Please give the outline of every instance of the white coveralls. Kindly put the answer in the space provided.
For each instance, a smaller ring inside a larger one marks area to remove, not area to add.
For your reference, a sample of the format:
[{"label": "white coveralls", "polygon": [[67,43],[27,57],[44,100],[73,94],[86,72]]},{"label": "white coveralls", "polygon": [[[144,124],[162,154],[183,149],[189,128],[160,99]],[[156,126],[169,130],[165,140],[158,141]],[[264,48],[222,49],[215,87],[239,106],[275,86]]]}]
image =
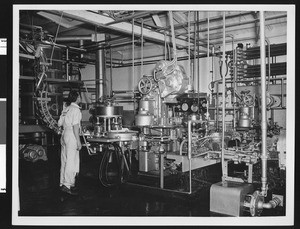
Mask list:
[{"label": "white coveralls", "polygon": [[77,149],[77,141],[73,131],[73,126],[77,124],[80,126],[82,115],[79,106],[75,103],[71,103],[69,106],[64,108],[58,122],[58,126],[62,126],[63,130],[61,138],[61,159],[60,182],[60,186],[64,185],[68,188],[75,186],[75,178],[77,173],[79,173],[79,152]]}]

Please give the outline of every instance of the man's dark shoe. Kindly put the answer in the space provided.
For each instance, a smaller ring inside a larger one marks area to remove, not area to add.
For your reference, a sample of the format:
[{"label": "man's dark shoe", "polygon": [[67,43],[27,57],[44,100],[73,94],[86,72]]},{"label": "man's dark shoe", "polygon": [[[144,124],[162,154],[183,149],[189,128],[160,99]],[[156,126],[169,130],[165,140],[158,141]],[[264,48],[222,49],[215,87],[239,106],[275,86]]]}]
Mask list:
[{"label": "man's dark shoe", "polygon": [[78,195],[78,192],[68,188],[64,185],[63,184],[60,188],[61,191],[71,195]]}]

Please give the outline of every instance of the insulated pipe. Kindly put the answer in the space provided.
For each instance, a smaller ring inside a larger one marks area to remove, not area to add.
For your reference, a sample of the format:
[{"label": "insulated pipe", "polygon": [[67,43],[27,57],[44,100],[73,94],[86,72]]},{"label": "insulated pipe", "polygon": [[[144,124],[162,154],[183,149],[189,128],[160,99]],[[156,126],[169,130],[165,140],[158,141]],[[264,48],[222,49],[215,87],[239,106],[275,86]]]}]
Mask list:
[{"label": "insulated pipe", "polygon": [[176,46],[175,35],[175,34],[173,22],[173,16],[172,11],[169,11],[169,17],[171,29],[172,40],[173,52],[173,57],[175,60],[176,62],[177,60]]},{"label": "insulated pipe", "polygon": [[265,196],[267,193],[267,121],[266,100],[266,65],[265,60],[266,56],[265,49],[265,28],[264,11],[260,11],[260,49],[261,71],[261,107],[262,117],[261,121],[262,141],[262,152],[261,156],[262,166],[262,175],[261,179],[262,183],[261,191],[261,195]]},{"label": "insulated pipe", "polygon": [[[225,66],[226,68],[225,61],[225,44],[226,46],[225,40],[226,36],[225,35],[225,10],[223,13],[223,45],[222,68],[222,88],[223,86],[222,95],[222,149],[221,153],[222,171],[222,181],[226,181],[225,180],[227,176],[227,172],[225,167],[224,154],[224,150],[225,144],[224,146],[225,132],[225,102],[226,104],[225,97],[226,90],[225,79],[226,75],[225,74],[226,71]],[[218,119],[218,115],[217,113],[217,117]]]}]

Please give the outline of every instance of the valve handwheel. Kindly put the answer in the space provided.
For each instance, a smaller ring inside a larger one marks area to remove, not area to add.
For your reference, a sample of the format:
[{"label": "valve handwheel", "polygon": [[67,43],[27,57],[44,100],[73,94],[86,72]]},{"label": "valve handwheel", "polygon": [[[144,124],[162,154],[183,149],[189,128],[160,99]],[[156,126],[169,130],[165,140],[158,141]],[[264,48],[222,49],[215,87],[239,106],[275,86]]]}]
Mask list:
[{"label": "valve handwheel", "polygon": [[255,103],[254,102],[253,96],[249,95],[245,95],[243,98],[243,103],[247,106],[251,106]]},{"label": "valve handwheel", "polygon": [[144,77],[142,78],[141,78],[138,84],[138,88],[140,93],[144,94],[148,94],[153,88],[153,84],[151,79],[148,77]]}]

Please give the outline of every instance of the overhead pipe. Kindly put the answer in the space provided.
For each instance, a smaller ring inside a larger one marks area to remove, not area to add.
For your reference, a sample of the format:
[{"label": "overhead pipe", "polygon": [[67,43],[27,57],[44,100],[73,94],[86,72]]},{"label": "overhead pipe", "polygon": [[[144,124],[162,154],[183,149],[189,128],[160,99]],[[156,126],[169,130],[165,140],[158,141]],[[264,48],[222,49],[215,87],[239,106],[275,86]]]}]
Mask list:
[{"label": "overhead pipe", "polygon": [[115,24],[122,22],[129,21],[133,19],[144,18],[142,17],[150,16],[152,14],[156,14],[162,11],[142,11],[144,12],[139,12],[127,17],[121,18],[123,19],[118,19],[112,22],[104,24],[106,26],[112,25]]},{"label": "overhead pipe", "polygon": [[[244,16],[252,14],[250,11],[245,13],[240,13],[226,16],[229,18],[227,19],[232,18],[233,18],[241,16]],[[179,23],[174,26],[174,29],[181,29],[183,27],[187,26],[188,23]],[[156,26],[157,28],[156,32],[157,31],[164,30],[170,30],[170,26],[160,27]],[[192,25],[197,23],[201,24],[206,22],[206,19],[203,19],[196,22],[197,21],[191,22]],[[214,17],[213,17],[209,20],[214,21],[222,20],[222,17],[218,16]]]},{"label": "overhead pipe", "polygon": [[48,45],[52,45],[60,48],[69,49],[69,51],[85,52],[88,50],[81,48],[80,48],[69,46],[64,45],[55,43],[54,42],[42,41],[41,44]]},{"label": "overhead pipe", "polygon": [[87,40],[91,40],[92,38],[91,34],[90,36],[82,35],[77,35],[75,36],[68,36],[58,37],[57,36],[56,41],[74,41]]},{"label": "overhead pipe", "polygon": [[[253,19],[246,21],[242,22],[227,24],[226,27],[227,28],[238,26],[249,24],[253,23],[258,21],[260,19]],[[266,21],[278,19],[282,18],[286,18],[287,16],[287,14],[279,14],[281,15],[277,15],[265,18]],[[215,30],[222,29],[222,26],[213,26],[215,27],[211,27],[210,30],[211,31]],[[202,29],[198,32],[206,32],[207,30],[207,28],[203,28],[205,29]],[[188,33],[185,32],[184,33],[180,33],[180,35],[184,35]],[[206,22],[206,19],[205,20]]]},{"label": "overhead pipe", "polygon": [[262,170],[262,175],[261,179],[262,183],[261,189],[261,193],[262,197],[267,195],[267,126],[266,95],[266,65],[265,60],[266,56],[265,49],[265,26],[264,11],[260,11],[259,16],[260,14],[260,49],[261,71],[261,108],[262,116],[261,121],[262,143],[262,152],[261,156]]}]

